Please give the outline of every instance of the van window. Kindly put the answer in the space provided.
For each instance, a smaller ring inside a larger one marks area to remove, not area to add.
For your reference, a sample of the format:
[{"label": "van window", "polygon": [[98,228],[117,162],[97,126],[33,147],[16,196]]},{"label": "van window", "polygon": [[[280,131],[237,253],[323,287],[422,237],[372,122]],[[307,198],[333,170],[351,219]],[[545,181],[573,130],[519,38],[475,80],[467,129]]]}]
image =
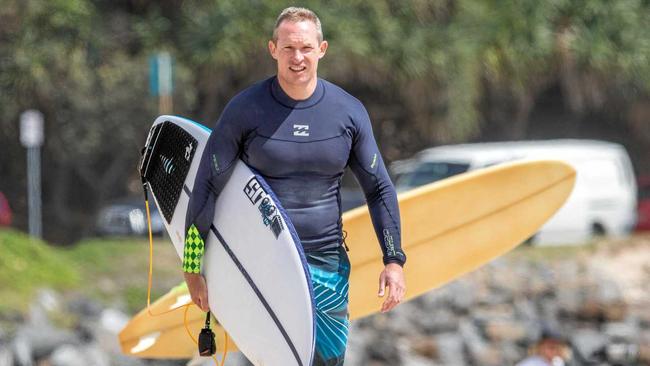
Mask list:
[{"label": "van window", "polygon": [[415,167],[414,169],[399,176],[396,183],[397,189],[402,190],[417,187],[423,185],[447,178],[465,172],[469,169],[469,164],[452,163],[444,162],[422,162]]},{"label": "van window", "polygon": [[578,174],[577,173],[578,184],[591,187],[590,188],[599,190],[619,186],[624,183],[619,167],[614,161],[602,160],[593,160],[591,161],[582,161],[576,166]]}]

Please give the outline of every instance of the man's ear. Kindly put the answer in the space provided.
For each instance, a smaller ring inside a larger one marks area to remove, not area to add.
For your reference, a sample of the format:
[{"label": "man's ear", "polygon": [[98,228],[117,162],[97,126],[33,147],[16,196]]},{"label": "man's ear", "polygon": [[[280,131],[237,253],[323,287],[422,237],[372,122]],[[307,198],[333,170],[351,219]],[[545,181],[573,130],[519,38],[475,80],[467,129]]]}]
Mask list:
[{"label": "man's ear", "polygon": [[325,41],[322,41],[319,47],[320,49],[320,54],[319,58],[320,58],[324,57],[328,48],[328,42],[324,40]]},{"label": "man's ear", "polygon": [[271,54],[272,58],[277,60],[277,56],[276,51],[277,51],[277,47],[273,40],[269,40],[268,45],[269,53]]}]

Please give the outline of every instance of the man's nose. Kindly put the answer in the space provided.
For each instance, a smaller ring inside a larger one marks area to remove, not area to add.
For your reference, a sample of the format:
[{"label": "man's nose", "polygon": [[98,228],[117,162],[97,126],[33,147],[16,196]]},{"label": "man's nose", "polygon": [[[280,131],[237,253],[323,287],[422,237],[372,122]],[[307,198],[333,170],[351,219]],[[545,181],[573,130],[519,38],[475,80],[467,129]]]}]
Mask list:
[{"label": "man's nose", "polygon": [[291,60],[295,62],[300,62],[303,60],[304,56],[300,49],[294,49],[291,56]]}]

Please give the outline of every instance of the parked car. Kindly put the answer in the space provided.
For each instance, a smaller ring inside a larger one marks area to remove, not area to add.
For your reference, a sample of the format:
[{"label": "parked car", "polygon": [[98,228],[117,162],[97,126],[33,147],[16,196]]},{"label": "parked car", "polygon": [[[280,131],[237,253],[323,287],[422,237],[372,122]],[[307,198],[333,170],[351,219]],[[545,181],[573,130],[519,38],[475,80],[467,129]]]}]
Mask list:
[{"label": "parked car", "polygon": [[638,199],[638,217],[636,229],[638,231],[650,231],[650,176],[643,176],[638,179],[639,198]]},{"label": "parked car", "polygon": [[0,226],[10,226],[12,222],[12,212],[10,207],[6,198],[2,192],[0,192]]},{"label": "parked car", "polygon": [[[101,236],[119,236],[142,235],[148,235],[146,208],[143,201],[134,199],[128,199],[121,202],[108,205],[101,209],[98,215],[96,223],[96,233]],[[152,233],[155,235],[164,235],[165,229],[163,219],[156,207],[154,203],[150,201],[149,205],[150,209]]]},{"label": "parked car", "polygon": [[577,171],[576,186],[565,204],[540,230],[530,242],[542,244],[563,244],[584,242],[595,235],[623,236],[628,234],[636,225],[637,186],[629,156],[623,146],[613,143],[591,140],[550,140],[515,142],[463,144],[436,147],[424,150],[411,159],[399,162],[393,166],[398,192],[468,171],[482,168],[509,161],[524,159],[553,159],[562,160],[572,165]]}]

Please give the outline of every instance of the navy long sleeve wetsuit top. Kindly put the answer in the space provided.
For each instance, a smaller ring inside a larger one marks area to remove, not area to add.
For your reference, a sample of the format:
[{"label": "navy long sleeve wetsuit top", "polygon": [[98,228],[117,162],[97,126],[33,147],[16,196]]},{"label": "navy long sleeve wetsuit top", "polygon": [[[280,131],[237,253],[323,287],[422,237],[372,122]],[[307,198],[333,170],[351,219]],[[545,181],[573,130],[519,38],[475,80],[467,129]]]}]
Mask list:
[{"label": "navy long sleeve wetsuit top", "polygon": [[396,195],[374,138],[369,117],[362,103],[332,83],[319,78],[315,91],[309,99],[298,101],[291,99],[281,88],[275,76],[255,84],[234,97],[226,107],[211,134],[202,156],[188,210],[186,231],[194,225],[202,238],[206,240],[213,217],[216,198],[228,180],[237,159],[241,159],[248,165],[258,171],[269,184],[288,214],[306,251],[338,247],[342,241],[342,227],[340,197],[341,180],[346,166],[350,167],[364,191],[374,226],[383,254],[384,263],[398,263],[403,265],[406,259],[400,245],[400,219]]}]

